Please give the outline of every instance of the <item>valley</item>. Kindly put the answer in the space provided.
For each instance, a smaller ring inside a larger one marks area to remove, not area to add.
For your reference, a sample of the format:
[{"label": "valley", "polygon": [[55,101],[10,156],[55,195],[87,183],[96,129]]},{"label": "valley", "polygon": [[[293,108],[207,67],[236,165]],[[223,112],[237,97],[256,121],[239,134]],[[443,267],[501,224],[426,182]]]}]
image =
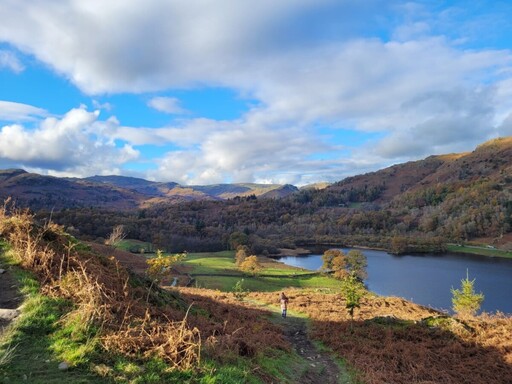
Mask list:
[{"label": "valley", "polygon": [[[247,184],[192,187],[117,176],[72,179],[43,176],[15,169],[0,172],[0,194],[5,200],[1,213],[2,268],[18,281],[14,285],[24,301],[19,316],[5,325],[0,344],[0,378],[12,382],[105,382],[138,383],[155,382],[198,383],[404,383],[439,382],[455,384],[471,376],[471,383],[505,383],[512,374],[512,320],[500,312],[463,315],[419,305],[392,294],[372,292],[374,272],[369,262],[368,290],[354,303],[343,289],[344,276],[289,267],[272,259],[286,251],[298,255],[314,249],[364,247],[367,252],[389,252],[396,257],[423,254],[424,260],[455,251],[509,257],[511,247],[512,139],[506,138],[482,144],[471,153],[435,156],[347,179],[321,188]],[[279,317],[279,293],[285,291],[290,300],[287,319]],[[116,227],[122,230],[122,238],[112,242],[110,237]],[[443,272],[421,267],[434,279]]]}]

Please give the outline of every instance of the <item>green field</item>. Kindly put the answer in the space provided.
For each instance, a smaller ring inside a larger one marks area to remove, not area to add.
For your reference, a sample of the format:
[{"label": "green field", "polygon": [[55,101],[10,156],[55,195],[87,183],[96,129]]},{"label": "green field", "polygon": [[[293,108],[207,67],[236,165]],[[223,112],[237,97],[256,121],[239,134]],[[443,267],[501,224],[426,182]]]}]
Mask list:
[{"label": "green field", "polygon": [[505,251],[496,249],[488,248],[481,246],[461,246],[454,244],[448,244],[447,247],[448,252],[457,253],[461,253],[481,255],[485,256],[494,257],[499,257],[512,258],[512,252]]},{"label": "green field", "polygon": [[330,277],[319,274],[315,275],[311,275],[311,271],[284,265],[273,260],[264,258],[262,260],[263,270],[256,276],[247,275],[237,269],[234,259],[234,251],[224,251],[213,253],[192,253],[187,255],[186,259],[176,265],[177,267],[194,277],[195,281],[194,286],[204,288],[217,289],[223,291],[232,291],[234,286],[240,279],[244,278],[244,288],[253,291],[276,291],[291,287],[304,288],[335,288],[340,284],[336,280]]},{"label": "green field", "polygon": [[152,244],[150,243],[132,239],[123,239],[117,244],[117,248],[118,248],[125,251],[132,252],[140,252],[141,250],[145,251],[140,253],[154,252],[155,250]]}]

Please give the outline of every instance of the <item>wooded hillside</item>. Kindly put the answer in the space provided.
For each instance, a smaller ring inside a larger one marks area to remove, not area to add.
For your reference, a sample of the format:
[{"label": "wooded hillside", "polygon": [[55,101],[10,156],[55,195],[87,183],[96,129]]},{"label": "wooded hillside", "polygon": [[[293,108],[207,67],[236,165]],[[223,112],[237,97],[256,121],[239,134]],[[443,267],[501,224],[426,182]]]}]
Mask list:
[{"label": "wooded hillside", "polygon": [[[511,248],[508,240],[512,222],[512,137],[488,141],[469,153],[431,156],[423,160],[396,165],[379,171],[348,178],[323,189],[302,189],[279,198],[258,197],[254,194],[233,197],[227,200],[201,200],[170,202],[163,199],[141,206],[118,210],[125,197],[121,192],[115,203],[54,209],[53,219],[64,225],[76,235],[91,239],[106,237],[114,225],[123,224],[131,238],[151,242],[172,251],[207,251],[225,249],[233,245],[234,238],[250,246],[258,253],[275,253],[279,247],[320,244],[361,245],[387,248],[397,253],[409,251],[443,251],[445,242],[461,242],[479,238],[498,247]],[[4,196],[8,193],[16,193],[19,184],[15,183],[11,189],[2,189]],[[136,190],[129,190],[131,201],[135,202],[140,196]],[[19,200],[30,207],[30,201]],[[48,213],[41,210],[42,217]],[[39,187],[32,193],[39,193]]]}]

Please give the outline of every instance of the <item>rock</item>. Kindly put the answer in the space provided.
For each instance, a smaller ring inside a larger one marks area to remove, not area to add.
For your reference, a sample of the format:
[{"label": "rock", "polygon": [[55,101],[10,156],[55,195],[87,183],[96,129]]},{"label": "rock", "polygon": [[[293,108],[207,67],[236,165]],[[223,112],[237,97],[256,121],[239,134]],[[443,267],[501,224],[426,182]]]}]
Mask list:
[{"label": "rock", "polygon": [[19,310],[15,309],[6,309],[0,308],[0,319],[9,322],[15,319],[19,314],[20,313]]},{"label": "rock", "polygon": [[6,272],[6,270],[4,269],[0,269],[0,274],[2,274]]},{"label": "rock", "polygon": [[68,370],[70,366],[68,365],[70,364],[65,361],[61,362],[58,366],[58,369],[62,371]]}]

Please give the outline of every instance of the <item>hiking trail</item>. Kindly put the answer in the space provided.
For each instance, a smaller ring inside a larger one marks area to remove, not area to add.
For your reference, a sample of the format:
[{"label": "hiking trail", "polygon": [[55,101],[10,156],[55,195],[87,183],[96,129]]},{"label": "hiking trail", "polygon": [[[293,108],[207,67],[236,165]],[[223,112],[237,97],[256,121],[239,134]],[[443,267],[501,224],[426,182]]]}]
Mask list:
[{"label": "hiking trail", "polygon": [[20,291],[19,293],[17,280],[12,276],[12,272],[9,267],[3,266],[0,262],[0,336],[2,335],[4,330],[19,314],[19,310],[18,308],[22,301],[23,297]]},{"label": "hiking trail", "polygon": [[[352,381],[348,372],[336,362],[331,352],[321,350],[315,345],[309,337],[308,332],[307,319],[297,316],[289,311],[287,318],[282,318],[280,309],[268,306],[265,307],[272,312],[272,316],[271,320],[275,323],[283,326],[283,333],[286,339],[292,346],[296,353],[306,361],[307,367],[299,378],[301,384],[351,384]],[[251,303],[260,306],[263,304],[252,301]]]}]

